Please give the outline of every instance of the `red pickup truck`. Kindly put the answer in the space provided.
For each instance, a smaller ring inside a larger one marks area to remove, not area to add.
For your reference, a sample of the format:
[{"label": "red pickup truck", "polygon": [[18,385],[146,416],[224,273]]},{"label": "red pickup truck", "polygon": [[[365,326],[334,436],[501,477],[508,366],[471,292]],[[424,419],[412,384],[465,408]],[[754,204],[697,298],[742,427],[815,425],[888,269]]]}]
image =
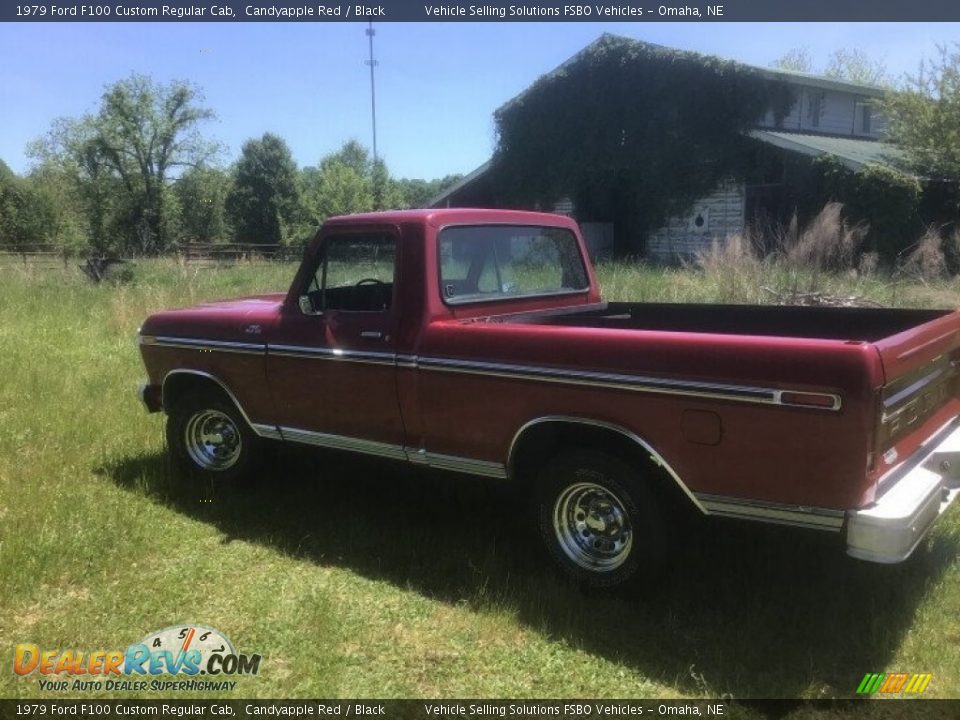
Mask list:
[{"label": "red pickup truck", "polygon": [[603,302],[576,223],[559,215],[497,210],[446,209],[375,213],[329,219],[309,245],[289,291],[160,312],[145,320],[138,339],[149,379],[140,394],[149,411],[166,411],[168,447],[193,477],[228,479],[252,472],[267,440],[292,442],[363,453],[448,471],[510,480],[530,490],[542,540],[557,563],[572,577],[598,587],[624,584],[661,563],[676,513],[686,508],[704,514],[789,524],[839,534],[851,556],[879,562],[904,561],[960,491],[960,405],[957,364],[960,359],[960,313],[943,310],[778,307]]}]

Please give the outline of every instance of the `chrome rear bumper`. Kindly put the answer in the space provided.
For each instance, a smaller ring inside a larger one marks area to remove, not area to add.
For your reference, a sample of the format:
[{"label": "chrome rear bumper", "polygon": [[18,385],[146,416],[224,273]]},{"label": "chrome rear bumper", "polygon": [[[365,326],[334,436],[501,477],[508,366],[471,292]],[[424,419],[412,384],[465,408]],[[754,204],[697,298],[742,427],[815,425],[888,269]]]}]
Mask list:
[{"label": "chrome rear bumper", "polygon": [[864,508],[848,511],[846,515],[846,537],[848,554],[859,559],[882,563],[897,563],[908,558],[935,522],[955,500],[960,492],[960,420],[955,419],[939,430],[907,460],[893,469],[880,481],[881,491],[873,504]]}]

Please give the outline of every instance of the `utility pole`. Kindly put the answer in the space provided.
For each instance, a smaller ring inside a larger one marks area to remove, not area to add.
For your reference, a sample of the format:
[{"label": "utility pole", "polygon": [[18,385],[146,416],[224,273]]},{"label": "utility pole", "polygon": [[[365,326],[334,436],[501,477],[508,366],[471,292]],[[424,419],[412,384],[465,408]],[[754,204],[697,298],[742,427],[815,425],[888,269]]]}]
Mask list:
[{"label": "utility pole", "polygon": [[375,86],[374,73],[375,66],[378,64],[374,57],[374,52],[373,47],[375,32],[373,27],[371,20],[365,34],[369,37],[369,60],[365,62],[370,68],[371,105],[372,117],[373,145],[372,143],[374,165],[378,159],[377,145],[376,116]]}]

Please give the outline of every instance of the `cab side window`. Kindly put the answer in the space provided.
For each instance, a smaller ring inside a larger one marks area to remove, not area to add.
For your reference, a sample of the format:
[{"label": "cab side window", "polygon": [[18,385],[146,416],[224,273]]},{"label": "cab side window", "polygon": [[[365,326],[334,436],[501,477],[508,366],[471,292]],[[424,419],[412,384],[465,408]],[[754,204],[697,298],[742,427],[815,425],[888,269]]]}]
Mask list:
[{"label": "cab side window", "polygon": [[387,312],[392,304],[396,259],[396,241],[393,236],[383,233],[368,234],[354,234],[326,237],[318,265],[307,291],[315,310],[322,312],[333,310],[361,312]]}]

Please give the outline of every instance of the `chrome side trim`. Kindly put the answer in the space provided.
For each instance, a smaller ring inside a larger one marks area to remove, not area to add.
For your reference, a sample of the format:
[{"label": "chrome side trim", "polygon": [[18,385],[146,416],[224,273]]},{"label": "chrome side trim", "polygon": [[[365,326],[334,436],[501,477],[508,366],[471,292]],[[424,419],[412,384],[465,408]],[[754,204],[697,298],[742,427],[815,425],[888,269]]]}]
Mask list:
[{"label": "chrome side trim", "polygon": [[[397,366],[405,368],[422,368],[429,371],[475,374],[511,379],[530,380],[639,392],[676,395],[778,406],[794,406],[810,410],[839,411],[842,405],[841,397],[835,394],[718,383],[710,383],[634,375],[580,371],[556,368],[437,357],[422,357],[390,353],[292,345],[248,343],[162,336],[140,336],[139,341],[142,345],[260,355],[266,353],[279,356]],[[783,401],[783,395],[791,393],[830,399],[830,406],[819,406]]]},{"label": "chrome side trim", "polygon": [[424,449],[416,450],[407,447],[406,452],[408,461],[415,464],[437,469],[500,479],[504,479],[508,477],[505,466],[501,463],[458,456],[426,452]]},{"label": "chrome side trim", "polygon": [[[484,375],[518,380],[535,379],[541,381],[638,392],[678,395],[780,406],[793,405],[783,401],[782,395],[795,391],[771,388],[668,379],[646,376],[591,372],[554,368],[435,357],[418,357],[416,366],[430,371]],[[813,406],[807,409],[838,411],[842,405],[840,396],[829,393],[811,393],[796,390],[806,395],[820,396],[831,399],[831,406],[821,408]]]},{"label": "chrome side trim", "polygon": [[884,412],[883,419],[884,421],[904,411],[905,407],[896,410],[888,414],[887,410],[898,405],[907,398],[917,393],[922,389],[935,381],[947,372],[947,368],[937,368],[937,369],[915,381],[891,395],[883,399]]},{"label": "chrome side trim", "polygon": [[752,520],[808,528],[840,532],[844,521],[844,511],[823,508],[773,503],[701,493],[696,494],[710,513],[718,516]]},{"label": "chrome side trim", "polygon": [[324,360],[334,360],[372,364],[394,365],[396,356],[392,353],[350,350],[335,348],[324,348],[305,346],[268,344],[267,349],[268,354],[277,356]]},{"label": "chrome side trim", "polygon": [[499,463],[463,457],[432,453],[399,445],[351,437],[287,427],[279,427],[283,440],[316,446],[365,454],[396,460],[401,460],[433,468],[502,479],[507,477],[506,471],[503,465]]},{"label": "chrome side trim", "polygon": [[203,371],[186,369],[174,369],[167,373],[163,380],[161,387],[161,403],[166,409],[166,383],[173,375],[194,375],[211,381],[217,384],[227,395],[237,408],[250,428],[259,436],[276,439],[280,436],[275,426],[266,425],[252,422],[240,402],[226,384],[214,375]]},{"label": "chrome side trim", "polygon": [[345,436],[336,435],[288,427],[280,427],[279,430],[283,440],[323,447],[360,453],[400,460],[407,460],[407,454],[402,446]]},{"label": "chrome side trim", "polygon": [[650,444],[628,429],[608,422],[585,418],[565,416],[545,416],[528,421],[516,432],[509,446],[507,458],[507,469],[508,477],[514,477],[514,454],[518,441],[527,430],[537,425],[545,423],[559,423],[591,426],[618,433],[641,447],[650,457],[653,462],[663,468],[695,506],[704,514],[710,513],[693,492],[689,489],[670,465]]},{"label": "chrome side trim", "polygon": [[263,437],[278,440],[283,440],[282,436],[278,428],[275,426],[257,423],[253,423],[251,426],[255,433]]},{"label": "chrome side trim", "polygon": [[185,338],[165,336],[139,336],[139,343],[142,345],[186,349],[261,355],[266,351],[266,345],[261,343],[249,343],[191,338]]}]

